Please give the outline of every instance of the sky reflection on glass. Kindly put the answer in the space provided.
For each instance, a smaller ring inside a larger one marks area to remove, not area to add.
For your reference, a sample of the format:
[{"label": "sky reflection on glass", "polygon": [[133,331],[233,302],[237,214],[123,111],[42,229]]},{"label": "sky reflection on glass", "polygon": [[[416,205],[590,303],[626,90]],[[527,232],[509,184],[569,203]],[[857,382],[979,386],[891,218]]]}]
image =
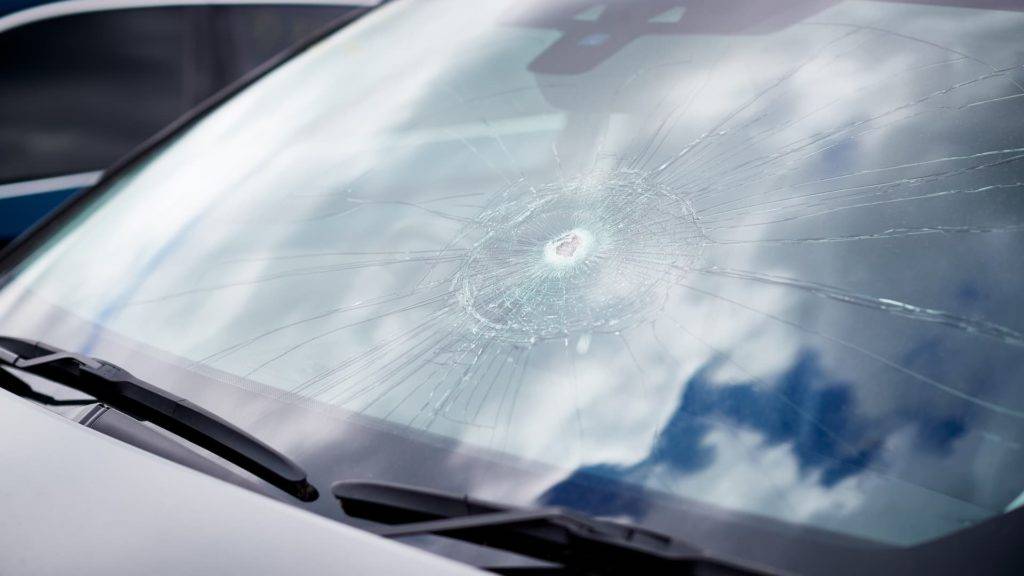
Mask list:
[{"label": "sky reflection on glass", "polygon": [[[698,1],[616,21],[540,3],[484,4],[470,13],[444,2],[390,6],[261,81],[114,185],[104,201],[36,257],[0,295],[0,314],[26,289],[114,332],[215,369],[352,412],[565,468],[567,477],[543,498],[608,514],[641,513],[618,503],[604,510],[572,488],[581,477],[602,478],[738,509],[894,542],[916,542],[1002,512],[1024,489],[1024,308],[1019,307],[1024,210],[1024,76],[1018,45],[1024,26],[1021,12],[851,1],[803,3],[804,12],[764,14],[753,4],[727,17]],[[100,336],[83,334],[66,346],[96,347]]]}]

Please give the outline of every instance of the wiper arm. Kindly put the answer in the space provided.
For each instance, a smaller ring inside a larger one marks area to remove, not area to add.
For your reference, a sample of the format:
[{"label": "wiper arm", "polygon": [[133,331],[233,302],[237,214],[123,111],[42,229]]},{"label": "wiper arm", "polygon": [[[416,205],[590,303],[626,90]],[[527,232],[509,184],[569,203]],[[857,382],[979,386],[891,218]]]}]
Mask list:
[{"label": "wiper arm", "polygon": [[602,520],[559,508],[522,509],[473,499],[466,496],[389,483],[362,481],[342,481],[333,485],[332,492],[347,515],[390,525],[374,531],[380,536],[395,538],[428,534],[448,537],[559,564],[565,568],[598,574],[619,573],[638,574],[691,573],[731,575],[765,574],[707,555],[697,548],[659,533],[620,522]]},{"label": "wiper arm", "polygon": [[315,500],[319,494],[307,480],[305,471],[290,459],[226,420],[188,401],[137,378],[125,370],[98,359],[69,352],[42,343],[16,338],[0,336],[0,363],[49,380],[87,394],[138,419],[148,421],[217,455],[305,502]]},{"label": "wiper arm", "polygon": [[0,387],[9,391],[19,396],[47,406],[84,406],[97,403],[96,399],[73,399],[63,400],[38,392],[25,382],[1,370],[0,371]]}]

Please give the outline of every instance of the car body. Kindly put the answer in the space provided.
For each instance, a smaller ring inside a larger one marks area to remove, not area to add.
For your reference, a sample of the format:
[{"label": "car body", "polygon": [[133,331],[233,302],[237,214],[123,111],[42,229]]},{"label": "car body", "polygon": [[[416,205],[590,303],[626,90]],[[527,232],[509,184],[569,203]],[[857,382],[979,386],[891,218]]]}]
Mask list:
[{"label": "car body", "polygon": [[[132,378],[103,379],[104,360],[239,427],[294,460],[320,497],[248,476],[237,482],[305,510],[482,568],[527,568],[542,560],[597,573],[630,573],[668,547],[666,568],[773,574],[1018,574],[1024,561],[1017,543],[1024,519],[1024,399],[1016,382],[1024,364],[1024,319],[1017,304],[1024,212],[1020,203],[1024,80],[1017,45],[1024,17],[1014,3],[806,1],[781,10],[753,2],[670,2],[394,2],[301,49],[238,91],[191,114],[8,250],[0,265],[0,361],[61,363],[63,378],[85,373],[113,385]],[[118,397],[107,387],[14,376],[3,387],[25,398],[62,400],[75,385],[93,393],[66,397],[90,406]],[[558,550],[523,547],[517,522],[565,535]],[[86,424],[79,406],[49,408]]]},{"label": "car body", "polygon": [[0,106],[0,210],[0,245],[8,242],[76,191],[97,182],[100,172],[188,110],[287,47],[365,2],[284,1],[280,2],[194,1],[147,2],[118,0],[71,0],[24,7],[0,16],[2,102]]},{"label": "car body", "polygon": [[[6,430],[17,429],[24,435],[4,434],[0,444],[6,467],[0,487],[5,502],[0,569],[4,574],[90,574],[130,572],[150,574],[279,574],[296,570],[306,574],[336,574],[340,572],[367,574],[473,574],[467,567],[375,537],[203,475],[80,426],[25,401],[4,399],[0,405]],[[33,442],[47,442],[65,447],[65,453],[41,454],[33,448]],[[43,509],[35,504],[42,500],[51,504]]]}]

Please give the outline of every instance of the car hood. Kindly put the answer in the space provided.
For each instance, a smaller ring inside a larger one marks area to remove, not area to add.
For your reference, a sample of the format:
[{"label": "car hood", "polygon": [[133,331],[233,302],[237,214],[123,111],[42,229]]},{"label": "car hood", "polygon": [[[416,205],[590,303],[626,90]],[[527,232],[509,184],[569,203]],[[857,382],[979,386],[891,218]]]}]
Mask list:
[{"label": "car hood", "polygon": [[5,433],[0,434],[0,457],[5,472],[0,475],[0,551],[0,574],[98,574],[121,573],[150,574],[390,574],[451,575],[480,573],[471,568],[352,528],[188,469],[103,435],[0,390],[0,418]]}]

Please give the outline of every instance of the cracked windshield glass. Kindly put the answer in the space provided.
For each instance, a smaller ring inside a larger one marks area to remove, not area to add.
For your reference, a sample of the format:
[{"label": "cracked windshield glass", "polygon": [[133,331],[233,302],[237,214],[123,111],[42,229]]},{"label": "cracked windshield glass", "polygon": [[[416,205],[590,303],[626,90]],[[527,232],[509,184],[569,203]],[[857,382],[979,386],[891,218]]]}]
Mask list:
[{"label": "cracked windshield glass", "polygon": [[[578,479],[622,484],[663,501],[688,501],[894,544],[921,543],[1010,510],[1024,502],[1024,104],[1024,14],[1017,3],[936,1],[518,2],[396,2],[310,48],[125,171],[12,273],[0,296],[4,330],[111,357],[112,341],[286,404],[300,404],[340,419],[361,418],[412,437],[440,439],[451,453],[474,449],[494,460],[532,462],[560,472],[535,496],[544,502],[588,508],[563,487]],[[622,516],[639,514],[613,502],[593,511]],[[162,385],[169,379],[134,365],[130,355],[118,359]]]}]

